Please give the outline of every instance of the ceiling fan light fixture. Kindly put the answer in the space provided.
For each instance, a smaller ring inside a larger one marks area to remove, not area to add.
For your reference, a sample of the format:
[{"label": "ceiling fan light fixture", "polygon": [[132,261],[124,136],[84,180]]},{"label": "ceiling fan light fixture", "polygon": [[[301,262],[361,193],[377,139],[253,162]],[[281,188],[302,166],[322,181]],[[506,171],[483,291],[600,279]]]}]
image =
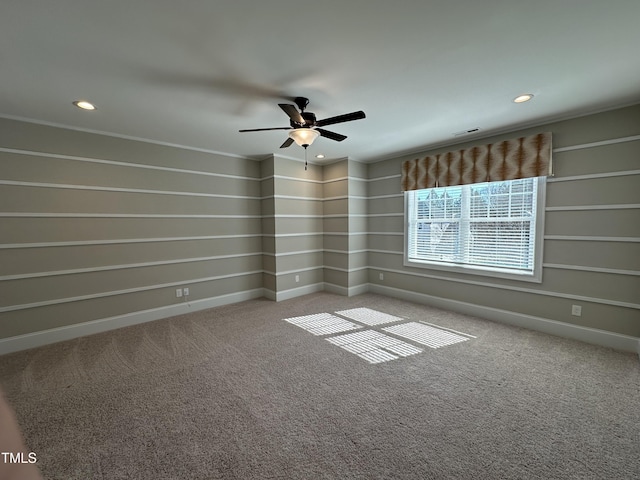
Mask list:
[{"label": "ceiling fan light fixture", "polygon": [[320,134],[317,130],[310,128],[296,128],[288,132],[289,138],[293,139],[296,144],[305,148],[311,145]]}]

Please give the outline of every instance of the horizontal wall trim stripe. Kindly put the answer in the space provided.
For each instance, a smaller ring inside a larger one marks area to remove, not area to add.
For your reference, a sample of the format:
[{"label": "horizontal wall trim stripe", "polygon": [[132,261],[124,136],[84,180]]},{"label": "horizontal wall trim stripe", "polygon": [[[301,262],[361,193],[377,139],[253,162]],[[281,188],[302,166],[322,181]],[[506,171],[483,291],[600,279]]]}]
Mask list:
[{"label": "horizontal wall trim stripe", "polygon": [[516,291],[535,295],[548,296],[575,300],[634,309],[640,309],[640,304],[598,298],[578,295],[526,288],[507,285],[448,277],[438,275],[376,267],[368,267],[371,270],[418,277],[427,278],[455,283],[459,283],[477,286],[494,288],[504,290]]},{"label": "horizontal wall trim stripe", "polygon": [[343,272],[344,273],[352,273],[369,269],[372,268],[368,266],[348,269],[324,265],[315,266],[298,269],[289,270],[277,272],[269,270],[263,270],[263,273],[268,274],[274,276],[282,276],[300,273],[319,270],[326,269]]},{"label": "horizontal wall trim stripe", "polygon": [[324,253],[325,252],[340,254],[354,254],[365,253],[369,251],[370,250],[365,249],[353,250],[341,250],[323,249]]},{"label": "horizontal wall trim stripe", "polygon": [[272,238],[276,239],[278,238],[301,237],[307,237],[320,236],[324,235],[324,232],[306,232],[304,233],[286,233],[264,234],[260,235],[266,238]]},{"label": "horizontal wall trim stripe", "polygon": [[402,251],[381,250],[379,249],[368,249],[368,252],[375,253],[389,254],[400,255],[404,255],[404,252]]},{"label": "horizontal wall trim stripe", "polygon": [[621,275],[640,276],[640,271],[629,270],[615,269],[599,267],[568,265],[563,264],[543,263],[543,268],[550,268],[564,270],[572,270],[589,272],[602,273]]},{"label": "horizontal wall trim stripe", "polygon": [[396,198],[400,198],[404,197],[404,193],[399,193],[395,194],[378,195],[366,197],[367,198],[371,200],[379,199]]},{"label": "horizontal wall trim stripe", "polygon": [[107,245],[118,244],[141,243],[148,243],[169,242],[178,241],[227,239],[244,238],[261,237],[264,235],[258,234],[215,235],[207,236],[166,237],[143,238],[125,239],[111,239],[95,240],[73,241],[48,242],[26,243],[0,244],[0,249],[44,248],[51,247],[85,246],[94,245]]},{"label": "horizontal wall trim stripe", "polygon": [[47,183],[41,182],[33,182],[6,180],[0,180],[0,185],[42,188],[65,189],[91,191],[111,192],[162,195],[196,197],[219,198],[246,199],[260,201],[262,197],[256,196],[244,196],[195,192],[173,191],[168,191],[148,189],[141,189],[114,187],[87,185]]},{"label": "horizontal wall trim stripe", "polygon": [[[91,163],[95,163],[134,168],[165,171],[176,173],[194,174],[200,176],[207,176],[238,179],[253,181],[260,181],[261,177],[251,177],[239,175],[215,173],[211,172],[187,169],[151,165],[102,159],[45,152],[6,148],[0,146],[0,152],[24,155],[54,158]],[[243,157],[214,152],[208,152],[239,158],[251,159]]]},{"label": "horizontal wall trim stripe", "polygon": [[[354,237],[363,235],[380,236],[404,236],[403,232],[335,232],[323,231],[319,232],[266,234],[259,233],[251,234],[221,235],[170,237],[133,238],[115,239],[86,240],[82,241],[58,241],[48,242],[26,243],[0,244],[0,249],[43,248],[54,247],[83,246],[140,243],[153,243],[178,241],[227,239],[260,237],[273,238],[313,237],[316,236],[345,236]],[[605,241],[624,241],[639,242],[640,238],[623,238],[623,239],[607,237],[572,237],[550,236],[544,239],[560,240],[582,240]]]},{"label": "horizontal wall trim stripe", "polygon": [[[339,254],[374,253],[404,255],[402,251],[396,251],[369,249],[348,251],[342,250],[318,249],[317,250],[295,251],[276,254],[265,252],[257,252],[190,258],[177,259],[165,261],[146,262],[131,264],[124,264],[96,267],[32,273],[0,276],[0,281],[79,274],[113,270],[140,268],[155,266],[198,262],[242,257],[259,256],[265,255],[278,257],[283,256],[302,255],[304,254],[326,252]],[[636,271],[604,268],[556,264],[545,263],[542,267],[549,268],[625,275],[640,276],[640,272]],[[353,269],[341,269],[325,266],[314,267],[277,273],[277,275],[327,268],[350,272],[359,271],[369,267],[364,267]],[[274,272],[266,271],[266,273],[275,274]]]},{"label": "horizontal wall trim stripe", "polygon": [[379,177],[375,177],[367,180],[370,182],[386,180],[393,179],[399,179],[401,178],[401,174],[395,174],[391,175]]},{"label": "horizontal wall trim stripe", "polygon": [[268,270],[264,270],[264,273],[274,276],[278,277],[279,276],[284,276],[294,274],[320,270],[324,268],[323,266],[315,266],[311,267],[297,269],[284,271],[276,272]]},{"label": "horizontal wall trim stripe", "polygon": [[305,255],[315,253],[321,253],[325,250],[321,249],[310,249],[312,250],[296,251],[291,251],[279,253],[265,252],[264,251],[263,255],[270,256],[278,258],[279,257],[291,256],[300,255]]},{"label": "horizontal wall trim stripe", "polygon": [[27,304],[13,305],[5,307],[0,307],[0,313],[61,304],[107,297],[160,289],[165,288],[206,282],[253,275],[258,274],[262,274],[263,270],[257,270],[253,271],[248,271],[231,274],[192,279],[174,282],[165,283],[114,291],[103,292],[92,294],[35,302]]},{"label": "horizontal wall trim stripe", "polygon": [[374,293],[430,305],[442,309],[455,311],[469,315],[546,333],[553,335],[625,351],[637,353],[640,346],[640,339],[632,336],[567,323],[553,320],[490,307],[481,306],[474,304],[433,296],[427,294],[399,289],[376,284],[369,284],[369,291]]},{"label": "horizontal wall trim stripe", "polygon": [[0,276],[0,281],[19,280],[24,279],[71,275],[96,272],[118,270],[141,268],[156,266],[181,264],[217,260],[230,259],[242,257],[263,256],[263,252],[254,252],[250,253],[243,253],[227,255],[187,258],[158,261],[127,264],[121,264],[104,266],[52,271]]},{"label": "horizontal wall trim stripe", "polygon": [[342,196],[327,197],[323,198],[323,201],[330,201],[347,200],[350,198],[355,198],[354,196],[344,195],[340,195]]},{"label": "horizontal wall trim stripe", "polygon": [[581,236],[559,235],[545,235],[544,240],[574,241],[582,241],[605,242],[613,242],[632,243],[636,243],[640,242],[640,237],[616,237],[594,236]]},{"label": "horizontal wall trim stripe", "polygon": [[326,183],[322,180],[303,178],[294,177],[279,175],[269,175],[267,176],[261,177],[261,181],[274,180],[274,179],[287,180],[304,183],[310,183],[321,184]]},{"label": "horizontal wall trim stripe", "polygon": [[312,201],[316,201],[320,202],[325,200],[320,197],[299,196],[281,195],[268,195],[259,198],[262,200],[269,200],[274,199],[291,200]]},{"label": "horizontal wall trim stripe", "polygon": [[[616,269],[598,267],[582,266],[568,265],[560,264],[544,263],[543,268],[550,268],[568,270],[574,270],[590,272],[607,273],[625,275],[640,276],[640,271]],[[358,253],[363,252],[397,255],[404,255],[404,251],[398,251],[374,249],[359,250]],[[337,252],[335,253],[353,253],[355,252]],[[332,252],[329,250],[324,250],[328,251]]]},{"label": "horizontal wall trim stripe", "polygon": [[191,218],[228,219],[262,219],[263,215],[221,215],[199,214],[135,214],[113,213],[86,213],[82,212],[74,213],[53,213],[31,212],[0,212],[0,217],[7,218],[183,218],[187,219]]},{"label": "horizontal wall trim stripe", "polygon": [[[260,217],[262,218],[271,219],[271,218],[275,219],[282,218],[303,218],[320,219],[325,218],[325,215],[317,214],[267,214]],[[345,217],[348,215],[340,215],[337,217]]]},{"label": "horizontal wall trim stripe", "polygon": [[547,180],[548,183],[553,183],[569,181],[575,181],[597,179],[616,177],[625,176],[638,175],[640,174],[640,170],[628,170],[624,171],[619,171],[602,173],[586,174],[569,176],[559,177],[548,177]]},{"label": "horizontal wall trim stripe", "polygon": [[[325,184],[335,183],[345,181],[357,181],[368,182],[377,180],[373,178],[373,180],[360,177],[346,176],[323,180],[311,179],[281,175],[275,174],[277,175],[270,175],[260,178],[260,180],[269,180],[274,179],[291,180],[291,181],[308,183]],[[387,178],[393,178],[392,176]],[[386,178],[388,177],[381,177]]]},{"label": "horizontal wall trim stripe", "polygon": [[347,195],[328,197],[302,196],[280,195],[266,195],[268,196],[256,197],[247,197],[249,198],[263,200],[277,199],[288,200],[316,201],[320,202],[324,202],[340,200],[357,199],[367,200],[372,197],[365,196]]},{"label": "horizontal wall trim stripe", "polygon": [[[640,174],[640,170],[629,170],[623,171],[588,174],[560,177],[547,177],[547,183],[553,183],[567,181],[585,180],[621,176],[636,175]],[[336,180],[324,180],[301,179],[294,177],[287,177],[277,176],[277,178],[283,178],[303,182],[320,183],[318,184],[329,183]],[[351,196],[348,198],[356,198],[369,199],[393,197],[402,197],[404,193],[397,193],[399,194],[394,194],[375,196]],[[372,181],[383,180],[393,178],[400,178],[402,175],[393,175],[386,177],[382,177],[366,180],[370,182]],[[323,200],[322,198],[314,197],[299,197],[305,199],[312,199]],[[275,196],[268,196],[266,197],[251,197],[254,198],[272,198]],[[329,200],[334,199],[339,199],[344,197],[330,197]],[[354,178],[348,177],[339,180],[349,179],[351,180]],[[282,198],[286,198],[286,196],[282,196]],[[297,197],[290,197],[293,198],[299,198]]]},{"label": "horizontal wall trim stripe", "polygon": [[336,236],[351,237],[366,236],[367,232],[360,231],[358,232],[324,232],[323,236]]},{"label": "horizontal wall trim stripe", "polygon": [[609,210],[632,209],[640,209],[640,204],[605,204],[601,205],[592,205],[570,206],[564,206],[546,207],[545,211],[578,211],[601,210]]},{"label": "horizontal wall trim stripe", "polygon": [[103,332],[116,329],[171,317],[187,313],[264,297],[264,288],[242,291],[210,298],[178,303],[170,305],[81,323],[0,339],[0,355],[6,354]]},{"label": "horizontal wall trim stripe", "polygon": [[331,179],[321,180],[280,175],[279,174],[266,176],[261,178],[261,180],[269,180],[274,179],[289,180],[297,182],[309,183],[324,184],[334,183],[343,181],[360,180],[365,181],[367,180],[357,177],[352,177],[348,176],[338,177]]},{"label": "horizontal wall trim stripe", "polygon": [[636,135],[632,136],[629,136],[589,143],[563,147],[554,148],[553,153],[576,150],[592,148],[602,146],[610,145],[620,143],[630,142],[640,140],[640,135]]},{"label": "horizontal wall trim stripe", "polygon": [[367,270],[371,267],[368,266],[355,268],[348,269],[324,265],[323,268],[326,269],[335,271],[339,271],[345,273],[352,273],[360,271]]}]

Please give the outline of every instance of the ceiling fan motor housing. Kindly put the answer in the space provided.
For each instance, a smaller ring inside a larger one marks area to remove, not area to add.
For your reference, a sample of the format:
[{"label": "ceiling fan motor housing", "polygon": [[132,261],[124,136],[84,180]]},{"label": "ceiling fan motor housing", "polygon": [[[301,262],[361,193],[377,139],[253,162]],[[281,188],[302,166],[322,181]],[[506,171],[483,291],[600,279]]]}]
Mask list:
[{"label": "ceiling fan motor housing", "polygon": [[316,121],[316,117],[314,113],[310,112],[301,112],[301,115],[305,121],[306,126],[310,127],[315,125]]}]

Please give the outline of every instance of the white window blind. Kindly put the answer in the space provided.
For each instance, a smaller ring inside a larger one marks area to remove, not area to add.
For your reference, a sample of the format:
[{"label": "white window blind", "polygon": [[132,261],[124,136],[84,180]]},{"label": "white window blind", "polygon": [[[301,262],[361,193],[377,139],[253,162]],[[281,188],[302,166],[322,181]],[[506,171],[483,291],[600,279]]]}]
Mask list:
[{"label": "white window blind", "polygon": [[509,272],[521,275],[533,275],[536,268],[536,238],[538,215],[538,177],[522,179],[407,191],[407,229],[406,262],[413,262],[472,267],[476,269]]}]

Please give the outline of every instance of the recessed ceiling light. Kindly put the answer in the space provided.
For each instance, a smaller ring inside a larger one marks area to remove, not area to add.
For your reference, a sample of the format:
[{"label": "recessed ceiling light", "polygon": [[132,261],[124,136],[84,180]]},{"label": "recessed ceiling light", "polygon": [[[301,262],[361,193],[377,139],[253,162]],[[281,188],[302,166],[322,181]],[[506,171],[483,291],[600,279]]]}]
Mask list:
[{"label": "recessed ceiling light", "polygon": [[516,103],[523,103],[528,101],[532,99],[534,95],[532,94],[524,94],[514,98],[513,102]]},{"label": "recessed ceiling light", "polygon": [[325,155],[323,154],[318,154],[317,153],[316,158],[321,159],[325,158]]},{"label": "recessed ceiling light", "polygon": [[74,105],[84,110],[96,110],[96,107],[91,103],[87,101],[82,100],[78,100],[73,102]]}]

